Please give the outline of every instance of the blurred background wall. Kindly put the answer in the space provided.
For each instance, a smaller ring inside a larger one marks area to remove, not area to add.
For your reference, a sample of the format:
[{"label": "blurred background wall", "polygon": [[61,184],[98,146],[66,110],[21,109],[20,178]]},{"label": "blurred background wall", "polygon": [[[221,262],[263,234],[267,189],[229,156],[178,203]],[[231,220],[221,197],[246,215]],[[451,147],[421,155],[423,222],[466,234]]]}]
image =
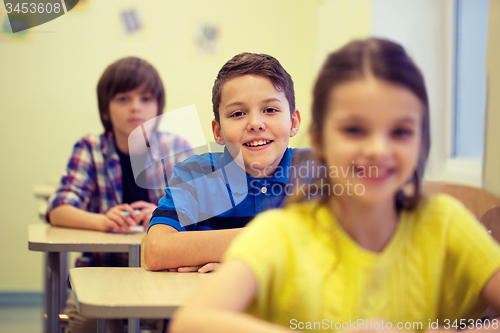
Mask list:
[{"label": "blurred background wall", "polygon": [[500,79],[500,0],[490,0],[490,10],[488,38],[487,69],[487,103],[486,124],[485,149],[483,183],[485,188],[500,197],[500,154],[498,148],[500,141]]},{"label": "blurred background wall", "polygon": [[[446,121],[451,109],[451,65],[453,0],[264,0],[241,1],[221,0],[151,0],[147,1],[87,0],[65,15],[28,31],[22,38],[0,34],[0,112],[3,117],[0,123],[0,186],[0,216],[2,227],[0,234],[0,292],[13,291],[38,292],[42,290],[42,254],[28,251],[27,225],[40,222],[37,212],[41,203],[33,195],[34,185],[49,183],[63,172],[74,143],[85,134],[102,132],[97,107],[96,84],[106,66],[119,58],[132,55],[144,58],[156,67],[163,79],[167,95],[166,112],[192,104],[196,105],[206,140],[212,141],[210,123],[212,119],[211,88],[219,68],[235,54],[246,51],[267,53],[276,57],[293,77],[295,83],[297,107],[302,113],[303,122],[300,134],[291,141],[292,147],[305,147],[309,145],[307,138],[312,86],[317,73],[327,54],[350,40],[374,35],[398,41],[406,47],[426,76],[430,96],[433,127],[433,146],[428,173],[428,177],[438,177],[449,143]],[[199,43],[199,25],[216,27],[218,33],[216,43],[204,49]],[[124,10],[135,11],[142,28],[136,33],[124,33],[122,14]],[[5,9],[0,4],[0,18],[4,17]]]}]

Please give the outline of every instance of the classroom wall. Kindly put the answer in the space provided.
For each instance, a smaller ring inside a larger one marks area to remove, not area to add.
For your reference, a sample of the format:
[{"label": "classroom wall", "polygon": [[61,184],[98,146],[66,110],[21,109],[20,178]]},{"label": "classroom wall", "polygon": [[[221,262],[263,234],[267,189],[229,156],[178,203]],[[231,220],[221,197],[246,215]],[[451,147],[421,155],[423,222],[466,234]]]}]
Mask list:
[{"label": "classroom wall", "polygon": [[[102,131],[98,115],[95,88],[99,76],[109,63],[121,57],[131,55],[142,57],[154,64],[163,78],[167,92],[167,111],[193,104],[197,107],[206,139],[211,141],[211,88],[216,75],[223,63],[237,53],[244,51],[268,53],[278,58],[295,80],[297,108],[302,111],[302,131],[290,142],[293,147],[308,146],[307,136],[312,84],[327,53],[354,38],[363,38],[373,33],[408,43],[417,56],[422,55],[423,61],[417,60],[423,67],[431,89],[435,89],[431,103],[435,117],[440,117],[445,102],[440,90],[444,75],[442,45],[447,43],[444,22],[447,8],[432,0],[406,0],[407,7],[394,0],[255,0],[246,2],[225,0],[151,0],[146,2],[110,0],[102,1],[88,0],[86,7],[30,30],[25,41],[6,41],[0,34],[0,106],[4,119],[0,123],[1,185],[3,190],[0,194],[2,226],[0,260],[0,291],[42,291],[42,254],[27,250],[27,225],[40,222],[36,214],[40,203],[33,195],[33,187],[59,175],[64,168],[74,142],[87,133]],[[198,55],[193,45],[195,26],[200,21],[218,22],[221,28],[220,51],[215,55]],[[144,31],[138,36],[124,36],[120,31],[119,12],[138,3],[144,20]]]},{"label": "classroom wall", "polygon": [[[156,66],[165,83],[167,94],[167,111],[193,104],[197,106],[206,138],[211,139],[211,89],[216,75],[222,64],[236,54],[244,51],[268,53],[278,58],[295,80],[297,107],[307,111],[310,103],[310,86],[313,79],[313,73],[318,1],[256,0],[246,2],[221,0],[120,1],[116,0],[96,1],[90,0],[81,11],[72,11],[61,17],[31,30],[24,40],[6,40],[6,36],[0,37],[0,109],[4,118],[0,122],[0,148],[1,164],[0,183],[3,190],[0,194],[2,227],[0,235],[0,291],[38,291],[42,289],[42,254],[28,251],[27,236],[27,225],[40,222],[37,216],[40,201],[34,198],[33,187],[61,174],[66,164],[74,142],[87,133],[102,131],[98,115],[95,89],[99,77],[107,65],[118,58],[131,55],[142,57]],[[211,21],[220,23],[220,52],[215,55],[198,55],[193,45],[195,27],[199,21]],[[137,6],[141,9],[144,20],[144,30],[141,35],[128,37],[121,33],[119,22],[120,9]]]},{"label": "classroom wall", "polygon": [[489,20],[490,22],[488,33],[487,56],[486,66],[487,78],[487,110],[486,117],[485,150],[483,180],[484,188],[500,197],[500,156],[498,147],[500,142],[500,96],[498,93],[500,90],[500,64],[498,60],[500,57],[500,0],[490,0]]},{"label": "classroom wall", "polygon": [[308,95],[303,97],[307,102],[304,108],[300,108],[302,117],[302,123],[300,132],[291,142],[301,147],[310,147],[308,132],[310,121],[309,113],[312,100],[312,86],[316,77],[328,54],[354,39],[367,38],[370,33],[371,11],[371,4],[372,0],[351,0],[347,1],[329,0],[318,1],[316,8],[317,13],[315,27],[316,32],[312,62],[313,81],[308,84]]}]

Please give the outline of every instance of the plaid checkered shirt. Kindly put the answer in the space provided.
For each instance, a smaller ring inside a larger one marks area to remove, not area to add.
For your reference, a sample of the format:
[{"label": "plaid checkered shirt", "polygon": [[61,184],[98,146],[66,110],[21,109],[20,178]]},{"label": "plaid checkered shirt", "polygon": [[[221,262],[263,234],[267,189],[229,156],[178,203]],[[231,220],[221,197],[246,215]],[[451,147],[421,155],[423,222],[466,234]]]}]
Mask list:
[{"label": "plaid checkered shirt", "polygon": [[[65,172],[62,177],[58,189],[48,200],[46,219],[49,223],[48,216],[51,210],[61,205],[70,205],[89,212],[104,214],[111,208],[123,202],[123,195],[122,172],[119,158],[111,132],[107,135],[87,135],[75,144],[74,148]],[[191,148],[188,142],[180,137],[170,133],[160,132],[150,138],[149,144],[151,155],[147,157],[145,168],[145,175],[148,191],[149,201],[157,205],[160,198],[165,194],[164,190],[166,175],[171,175],[175,164],[183,161],[191,155]],[[85,253],[77,261],[77,266],[128,266],[127,254],[99,253]]]}]

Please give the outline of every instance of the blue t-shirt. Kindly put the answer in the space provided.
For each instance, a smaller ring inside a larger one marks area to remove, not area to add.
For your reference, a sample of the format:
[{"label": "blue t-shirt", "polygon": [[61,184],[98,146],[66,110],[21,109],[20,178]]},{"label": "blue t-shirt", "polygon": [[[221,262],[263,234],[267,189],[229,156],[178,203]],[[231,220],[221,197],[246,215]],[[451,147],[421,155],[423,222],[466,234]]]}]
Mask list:
[{"label": "blue t-shirt", "polygon": [[196,155],[174,166],[174,172],[167,188],[165,188],[166,195],[160,199],[158,207],[154,212],[149,228],[156,224],[163,224],[171,226],[179,231],[210,230],[235,228],[244,227],[255,215],[268,209],[282,207],[288,195],[294,194],[296,184],[309,183],[314,175],[311,171],[316,164],[311,158],[313,152],[309,149],[295,149],[287,148],[278,167],[272,176],[268,178],[257,178],[250,175],[238,165],[226,148],[223,153],[208,153],[201,155]]}]

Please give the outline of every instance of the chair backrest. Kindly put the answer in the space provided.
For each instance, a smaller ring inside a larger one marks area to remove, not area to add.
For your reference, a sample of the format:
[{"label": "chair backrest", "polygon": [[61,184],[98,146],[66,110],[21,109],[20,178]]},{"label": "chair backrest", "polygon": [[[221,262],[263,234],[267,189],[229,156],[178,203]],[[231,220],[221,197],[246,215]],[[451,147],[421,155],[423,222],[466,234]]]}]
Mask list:
[{"label": "chair backrest", "polygon": [[454,197],[460,201],[478,218],[482,217],[485,212],[494,207],[500,206],[500,198],[480,188],[463,185],[440,182],[424,182],[422,187],[424,195],[425,194],[444,193]]},{"label": "chair backrest", "polygon": [[495,240],[500,243],[500,205],[489,210],[481,217],[480,221],[487,229]]}]

